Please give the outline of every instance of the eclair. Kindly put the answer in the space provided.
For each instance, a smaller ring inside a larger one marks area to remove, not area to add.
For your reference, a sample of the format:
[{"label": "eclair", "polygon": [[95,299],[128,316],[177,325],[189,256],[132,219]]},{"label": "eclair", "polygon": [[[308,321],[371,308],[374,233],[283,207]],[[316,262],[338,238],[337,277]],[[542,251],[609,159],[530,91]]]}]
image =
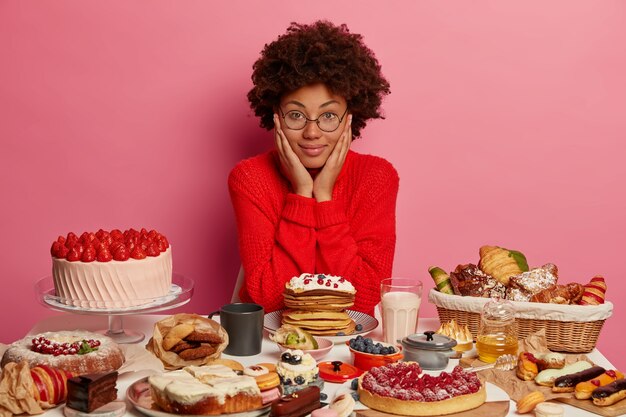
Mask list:
[{"label": "eclair", "polygon": [[600,387],[594,390],[591,395],[594,404],[598,406],[608,406],[613,404],[625,398],[626,398],[626,379],[619,379],[602,387]]},{"label": "eclair", "polygon": [[620,372],[616,370],[607,370],[605,373],[591,380],[578,383],[575,388],[575,394],[576,398],[582,400],[591,398],[592,392],[599,387],[604,386],[618,379],[624,378],[624,375]]},{"label": "eclair", "polygon": [[593,367],[574,373],[555,378],[552,390],[554,392],[573,392],[575,388],[578,383],[590,380],[599,376],[605,373],[605,369],[599,366],[593,366]]},{"label": "eclair", "polygon": [[572,364],[566,366],[561,369],[547,369],[540,372],[535,378],[535,382],[540,385],[552,387],[556,378],[570,374],[574,373],[579,372],[592,367],[592,364],[586,361],[579,361]]}]

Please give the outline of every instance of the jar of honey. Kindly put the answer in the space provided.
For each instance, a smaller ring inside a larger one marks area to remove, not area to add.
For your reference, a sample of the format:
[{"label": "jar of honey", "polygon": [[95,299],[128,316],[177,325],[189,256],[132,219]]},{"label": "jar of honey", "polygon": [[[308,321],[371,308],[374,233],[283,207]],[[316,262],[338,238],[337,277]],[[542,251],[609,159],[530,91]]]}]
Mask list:
[{"label": "jar of honey", "polygon": [[506,300],[494,298],[483,306],[480,324],[476,341],[476,347],[480,360],[487,363],[494,363],[498,357],[504,354],[508,354],[517,355],[518,346],[517,329],[514,314],[514,307],[512,303]]}]

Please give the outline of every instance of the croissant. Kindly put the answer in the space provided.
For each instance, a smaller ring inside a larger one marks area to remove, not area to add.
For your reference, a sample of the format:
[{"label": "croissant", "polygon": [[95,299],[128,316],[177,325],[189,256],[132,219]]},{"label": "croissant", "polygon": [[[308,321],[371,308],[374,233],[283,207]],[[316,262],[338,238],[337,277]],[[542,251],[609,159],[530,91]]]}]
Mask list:
[{"label": "croissant", "polygon": [[594,305],[603,304],[605,300],[605,295],[607,287],[604,278],[601,276],[594,276],[588,284],[584,285],[584,290],[582,298],[578,304],[585,305]]},{"label": "croissant", "polygon": [[487,274],[491,275],[506,286],[509,284],[509,278],[529,270],[525,256],[520,252],[495,246],[482,246],[479,251],[480,257],[479,268]]},{"label": "croissant", "polygon": [[582,285],[577,283],[571,283],[564,285],[553,285],[532,296],[530,300],[532,302],[550,303],[559,304],[576,304],[582,296],[584,289]]}]

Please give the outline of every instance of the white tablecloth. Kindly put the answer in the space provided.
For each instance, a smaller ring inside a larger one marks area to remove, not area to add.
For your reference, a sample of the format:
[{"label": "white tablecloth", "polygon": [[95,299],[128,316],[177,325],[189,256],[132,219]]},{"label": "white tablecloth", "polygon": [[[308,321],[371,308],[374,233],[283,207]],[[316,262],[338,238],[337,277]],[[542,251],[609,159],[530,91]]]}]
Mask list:
[{"label": "white tablecloth", "polygon": [[[69,314],[60,314],[60,315],[47,318],[39,322],[28,333],[33,334],[47,331],[83,329],[95,331],[109,328],[107,316],[100,316]],[[255,356],[241,357],[222,355],[222,357],[237,360],[245,366],[266,362],[275,362],[279,360],[280,352],[276,344],[268,339],[265,334],[261,353]],[[164,315],[132,315],[123,317],[123,328],[143,332],[147,339],[139,343],[144,346],[151,334],[155,322],[167,316]],[[147,371],[144,375],[141,371],[121,375],[118,381],[119,399],[126,399],[126,389],[134,382],[149,374]],[[350,363],[350,355],[348,347],[344,344],[337,344],[323,360],[338,360]],[[328,401],[332,400],[339,392],[350,392],[349,383],[339,384],[325,382],[324,391],[328,396]],[[588,356],[594,363],[607,369],[614,369],[610,362],[595,348]],[[418,331],[435,330],[439,327],[439,320],[435,318],[420,318],[418,327]],[[567,405],[562,404],[565,409],[565,416],[595,416],[595,414]],[[488,383],[488,401],[502,400],[503,391]],[[63,406],[45,412],[44,417],[57,417],[63,415]],[[146,417],[127,403],[127,415],[134,415],[140,417]],[[376,340],[382,340],[382,334],[380,326],[368,336]],[[511,400],[509,416],[517,416],[515,403]],[[449,371],[458,364],[458,360],[452,359],[446,370]],[[364,409],[363,405],[357,403],[357,409]]]}]

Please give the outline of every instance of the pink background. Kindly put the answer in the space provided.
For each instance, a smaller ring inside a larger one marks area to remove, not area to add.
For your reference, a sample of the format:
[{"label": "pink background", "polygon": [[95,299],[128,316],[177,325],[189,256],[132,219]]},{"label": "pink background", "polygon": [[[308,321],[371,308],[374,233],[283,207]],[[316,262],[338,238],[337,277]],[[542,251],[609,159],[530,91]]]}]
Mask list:
[{"label": "pink background", "polygon": [[[586,282],[595,274],[604,274],[615,309],[603,330],[598,346],[618,368],[626,369],[619,329],[626,312],[620,296],[626,289],[623,278],[626,195],[624,191],[626,112],[626,4],[614,1],[433,2],[323,1],[310,2],[80,1],[0,2],[0,182],[1,186],[0,225],[2,343],[18,339],[38,320],[53,313],[37,304],[32,284],[50,272],[49,246],[54,238],[69,231],[137,227],[154,228],[166,234],[173,245],[175,270],[196,280],[195,298],[182,310],[205,314],[229,300],[239,266],[234,221],[226,185],[227,173],[237,161],[271,147],[271,136],[260,129],[246,102],[252,64],[265,43],[273,40],[291,21],[310,22],[321,17],[348,24],[377,54],[393,89],[384,104],[387,120],[371,123],[352,149],[382,155],[395,164],[401,179],[397,215],[398,235],[394,274],[421,278],[428,289],[433,285],[426,268],[433,263],[452,270],[458,263],[477,262],[480,245],[495,244],[522,250],[533,267],[551,261],[559,266],[561,282]],[[422,316],[436,316],[435,308],[424,302]]]}]

